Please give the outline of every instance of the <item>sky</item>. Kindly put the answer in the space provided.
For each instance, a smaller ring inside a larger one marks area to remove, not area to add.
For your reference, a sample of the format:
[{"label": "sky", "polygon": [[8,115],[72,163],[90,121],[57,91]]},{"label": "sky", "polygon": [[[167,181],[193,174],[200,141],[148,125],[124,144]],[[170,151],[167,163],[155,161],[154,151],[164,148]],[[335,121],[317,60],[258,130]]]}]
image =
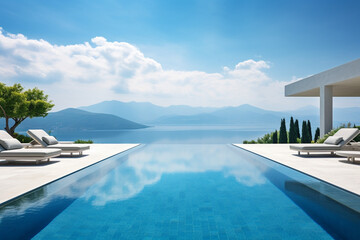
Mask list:
[{"label": "sky", "polygon": [[[360,2],[345,0],[293,0],[254,0],[250,1],[234,0],[135,0],[131,1],[113,0],[92,1],[80,0],[69,1],[25,0],[0,1],[0,81],[9,84],[20,83],[26,88],[38,87],[43,90],[55,104],[54,110],[88,105],[108,100],[151,102],[161,106],[176,105],[207,106],[217,107],[249,104],[271,110],[286,110],[309,105],[319,106],[319,98],[284,98],[284,86],[292,82],[359,58],[360,48]],[[334,98],[334,105],[343,107],[360,106],[360,98]]]}]

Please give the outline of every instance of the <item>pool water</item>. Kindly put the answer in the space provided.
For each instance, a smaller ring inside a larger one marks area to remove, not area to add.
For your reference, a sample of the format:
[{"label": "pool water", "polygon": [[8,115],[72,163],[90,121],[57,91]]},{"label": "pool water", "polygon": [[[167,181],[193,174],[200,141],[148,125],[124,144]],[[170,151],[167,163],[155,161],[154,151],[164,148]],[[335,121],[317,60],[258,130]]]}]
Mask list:
[{"label": "pool water", "polygon": [[[184,239],[355,239],[360,236],[356,226],[360,223],[359,213],[322,194],[318,189],[325,189],[349,196],[346,192],[303,174],[241,149],[226,144],[149,144],[108,159],[37,190],[0,208],[0,239]],[[359,197],[350,194],[357,202]]]}]

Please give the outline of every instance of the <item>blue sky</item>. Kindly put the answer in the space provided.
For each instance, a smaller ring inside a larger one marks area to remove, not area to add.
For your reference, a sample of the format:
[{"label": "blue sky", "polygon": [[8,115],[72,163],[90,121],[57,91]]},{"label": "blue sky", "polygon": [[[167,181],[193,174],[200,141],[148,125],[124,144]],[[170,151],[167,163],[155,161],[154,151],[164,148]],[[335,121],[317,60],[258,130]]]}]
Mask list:
[{"label": "blue sky", "polygon": [[[0,2],[0,25],[5,33],[25,35],[27,39],[44,40],[50,44],[68,46],[90,42],[95,37],[103,37],[109,42],[126,42],[137,48],[146,58],[151,58],[161,65],[162,71],[172,71],[189,72],[198,71],[210,74],[222,73],[224,66],[233,69],[239,63],[249,60],[266,62],[267,66],[260,69],[272,81],[286,82],[296,78],[302,78],[359,58],[360,46],[360,1],[309,0],[301,1],[277,1],[259,0],[251,1],[229,0],[185,0],[179,1],[153,0],[117,1],[113,0],[95,1],[77,0],[73,1],[15,0]],[[130,94],[126,96],[119,96],[119,100],[132,100]],[[173,104],[180,104],[181,95],[177,101],[173,100]],[[50,73],[45,78],[52,82]],[[20,79],[12,76],[10,82]],[[161,99],[154,100],[155,103],[161,104]],[[134,100],[143,100],[134,95]],[[131,85],[126,91],[132,92]],[[204,99],[201,105],[207,105]],[[239,105],[245,100],[238,100]],[[67,103],[60,103],[66,107]],[[228,104],[229,100],[222,103]]]}]

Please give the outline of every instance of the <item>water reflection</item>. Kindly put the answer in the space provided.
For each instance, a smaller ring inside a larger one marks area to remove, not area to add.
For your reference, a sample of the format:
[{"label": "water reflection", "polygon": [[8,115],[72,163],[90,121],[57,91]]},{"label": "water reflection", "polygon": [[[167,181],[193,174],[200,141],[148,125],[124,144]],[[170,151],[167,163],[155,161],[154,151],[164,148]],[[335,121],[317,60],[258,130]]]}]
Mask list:
[{"label": "water reflection", "polygon": [[225,177],[233,177],[240,183],[249,187],[265,183],[267,179],[261,174],[268,168],[264,165],[255,165],[251,161],[254,156],[245,152],[231,151],[231,147],[224,145],[170,145],[154,144],[146,147],[141,151],[131,154],[126,162],[106,175],[98,183],[94,185],[85,193],[84,198],[89,201],[94,205],[104,205],[112,201],[125,200],[130,198],[141,192],[144,187],[158,182],[164,174],[189,173],[200,173],[210,171],[222,172]]}]

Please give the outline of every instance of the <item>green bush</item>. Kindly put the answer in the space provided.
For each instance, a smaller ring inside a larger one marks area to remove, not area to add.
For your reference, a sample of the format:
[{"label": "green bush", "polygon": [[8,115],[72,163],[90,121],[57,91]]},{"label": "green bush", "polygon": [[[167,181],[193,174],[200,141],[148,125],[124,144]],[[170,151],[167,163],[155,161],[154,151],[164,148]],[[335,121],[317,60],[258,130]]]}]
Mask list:
[{"label": "green bush", "polygon": [[272,138],[271,134],[266,134],[262,137],[257,139],[257,143],[263,144],[272,143]]},{"label": "green bush", "polygon": [[254,140],[249,141],[245,140],[244,139],[243,144],[255,144],[258,143]]},{"label": "green bush", "polygon": [[73,143],[87,144],[91,144],[94,142],[91,140],[83,140],[79,139],[77,140]]},{"label": "green bush", "polygon": [[17,139],[22,143],[30,143],[32,140],[32,138],[21,134],[15,133],[14,134],[15,138]]}]

